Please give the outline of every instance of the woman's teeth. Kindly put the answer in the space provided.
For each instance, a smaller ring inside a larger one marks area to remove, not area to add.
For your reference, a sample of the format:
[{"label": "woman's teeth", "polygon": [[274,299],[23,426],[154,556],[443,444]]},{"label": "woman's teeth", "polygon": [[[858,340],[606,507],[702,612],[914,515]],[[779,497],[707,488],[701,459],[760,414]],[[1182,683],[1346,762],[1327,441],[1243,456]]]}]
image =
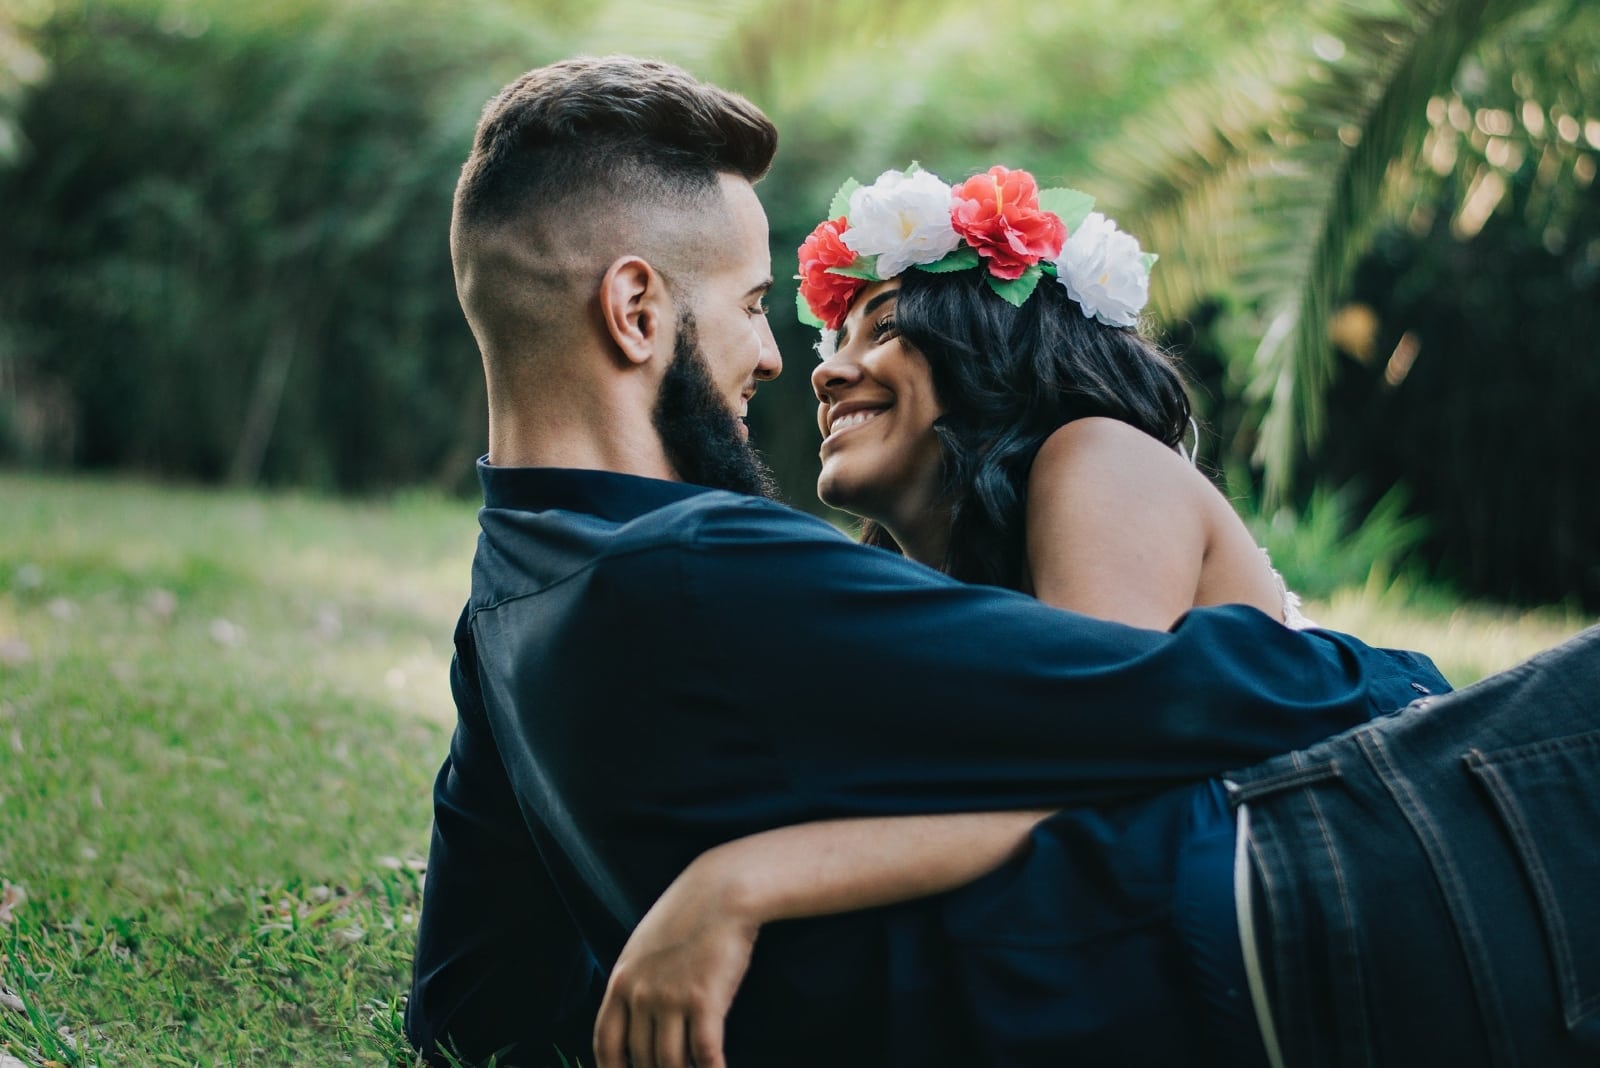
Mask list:
[{"label": "woman's teeth", "polygon": [[882,414],[882,409],[873,409],[869,410],[860,410],[843,415],[832,421],[830,425],[830,434],[834,433],[860,425]]}]

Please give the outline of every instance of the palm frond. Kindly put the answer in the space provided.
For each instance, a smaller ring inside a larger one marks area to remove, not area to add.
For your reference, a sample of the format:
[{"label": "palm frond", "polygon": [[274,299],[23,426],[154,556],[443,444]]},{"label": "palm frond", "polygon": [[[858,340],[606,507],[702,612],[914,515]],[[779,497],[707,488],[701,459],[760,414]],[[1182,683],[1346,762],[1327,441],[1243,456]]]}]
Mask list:
[{"label": "palm frond", "polygon": [[1389,174],[1415,166],[1428,128],[1427,103],[1448,91],[1466,56],[1505,20],[1556,0],[1334,0],[1305,9],[1314,59],[1300,49],[1267,49],[1253,40],[1207,84],[1187,88],[1159,112],[1130,125],[1099,160],[1105,201],[1152,247],[1166,254],[1153,282],[1157,312],[1170,318],[1203,296],[1232,289],[1259,313],[1261,341],[1234,373],[1246,378],[1245,396],[1263,406],[1253,457],[1265,470],[1269,500],[1283,498],[1300,448],[1314,446],[1324,429],[1322,400],[1334,367],[1326,326],[1330,310],[1383,214],[1380,210]]},{"label": "palm frond", "polygon": [[1300,104],[1289,116],[1289,127],[1303,139],[1257,185],[1264,206],[1278,214],[1278,224],[1261,230],[1262,245],[1246,254],[1246,262],[1271,264],[1271,271],[1251,279],[1274,324],[1293,319],[1293,337],[1282,344],[1263,343],[1253,364],[1253,393],[1269,398],[1255,455],[1266,471],[1268,497],[1279,498],[1286,491],[1298,446],[1315,446],[1323,431],[1323,397],[1335,370],[1326,326],[1332,306],[1382,215],[1376,210],[1390,169],[1413,167],[1428,127],[1427,106],[1431,98],[1448,90],[1466,55],[1495,25],[1543,0],[1407,0],[1403,16],[1347,13],[1328,28],[1344,55],[1324,61],[1301,87]]},{"label": "palm frond", "polygon": [[1253,57],[1242,61],[1207,83],[1186,88],[1158,112],[1135,121],[1096,157],[1097,180],[1090,184],[1099,202],[1146,246],[1163,254],[1161,270],[1152,275],[1152,296],[1158,313],[1171,317],[1225,287],[1238,271],[1239,232],[1247,223],[1245,185],[1254,161],[1271,147],[1271,135],[1285,107],[1278,86],[1288,75]]}]

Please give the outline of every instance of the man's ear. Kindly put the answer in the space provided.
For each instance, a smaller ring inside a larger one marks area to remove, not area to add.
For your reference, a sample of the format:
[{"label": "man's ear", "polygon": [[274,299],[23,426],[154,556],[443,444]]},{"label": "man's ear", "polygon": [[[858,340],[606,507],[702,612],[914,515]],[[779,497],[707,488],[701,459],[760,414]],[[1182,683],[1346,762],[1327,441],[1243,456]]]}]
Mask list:
[{"label": "man's ear", "polygon": [[630,362],[642,365],[655,356],[663,345],[671,344],[672,304],[664,279],[648,262],[636,256],[626,256],[613,261],[601,279],[600,304],[603,322],[622,355]]}]

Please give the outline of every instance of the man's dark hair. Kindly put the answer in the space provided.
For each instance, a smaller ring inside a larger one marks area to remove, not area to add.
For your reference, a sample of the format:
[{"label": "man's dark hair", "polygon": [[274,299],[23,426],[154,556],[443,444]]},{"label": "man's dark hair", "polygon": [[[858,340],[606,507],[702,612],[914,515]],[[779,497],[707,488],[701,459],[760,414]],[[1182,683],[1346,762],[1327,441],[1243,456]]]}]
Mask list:
[{"label": "man's dark hair", "polygon": [[693,203],[714,194],[719,173],[732,173],[753,183],[767,172],[777,146],[777,130],[764,114],[745,98],[701,81],[673,65],[625,56],[575,58],[530,71],[504,89],[487,104],[457,189],[456,225],[469,228],[502,222],[531,206],[558,207],[571,201],[602,202],[618,197]]},{"label": "man's dark hair", "polygon": [[[943,569],[964,581],[1022,589],[1026,554],[1026,502],[1029,473],[1040,447],[1056,429],[1083,416],[1103,416],[1126,422],[1171,447],[1178,444],[1189,427],[1190,405],[1181,377],[1170,359],[1135,328],[1110,327],[1086,316],[1061,285],[1046,277],[1021,308],[1012,305],[989,289],[984,268],[941,274],[909,269],[901,277],[894,318],[899,335],[928,360],[934,390],[945,412],[934,425],[943,447],[942,496],[952,507],[951,539]],[[887,548],[897,548],[880,525],[866,524],[862,540]]]}]

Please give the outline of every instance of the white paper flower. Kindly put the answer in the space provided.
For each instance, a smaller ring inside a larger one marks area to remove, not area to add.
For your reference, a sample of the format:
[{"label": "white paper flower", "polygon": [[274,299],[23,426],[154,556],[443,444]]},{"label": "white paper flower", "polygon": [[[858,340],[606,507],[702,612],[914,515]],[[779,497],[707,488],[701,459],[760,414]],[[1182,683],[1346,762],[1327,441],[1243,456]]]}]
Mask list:
[{"label": "white paper flower", "polygon": [[815,347],[819,362],[825,362],[834,357],[837,351],[837,331],[830,330],[825,327],[821,330],[819,340]]},{"label": "white paper flower", "polygon": [[1101,213],[1091,212],[1077,228],[1070,233],[1055,264],[1058,280],[1082,309],[1085,317],[1093,317],[1110,326],[1133,327],[1148,299],[1149,269],[1136,239],[1120,230]]},{"label": "white paper flower", "polygon": [[951,223],[951,187],[926,170],[909,173],[889,169],[871,185],[858,188],[849,197],[849,228],[840,237],[845,245],[859,254],[877,256],[876,275],[882,279],[893,278],[912,266],[936,262],[959,246],[961,240]]}]

